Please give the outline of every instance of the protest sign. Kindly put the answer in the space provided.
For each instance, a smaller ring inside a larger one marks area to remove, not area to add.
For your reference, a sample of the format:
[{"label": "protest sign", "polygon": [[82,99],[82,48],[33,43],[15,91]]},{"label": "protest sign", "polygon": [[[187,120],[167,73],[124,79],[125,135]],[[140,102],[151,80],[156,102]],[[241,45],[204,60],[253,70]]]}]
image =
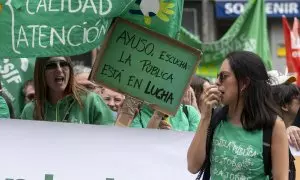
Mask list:
[{"label": "protest sign", "polygon": [[196,175],[189,173],[187,169],[187,165],[186,156],[189,145],[193,137],[193,133],[187,132],[165,131],[150,130],[131,128],[120,128],[107,126],[85,125],[22,120],[6,120],[0,119],[0,125],[1,129],[0,134],[0,142],[1,146],[0,151],[1,158],[0,165],[0,180],[92,180],[176,180],[195,179]]},{"label": "protest sign", "polygon": [[154,108],[171,115],[175,114],[181,102],[181,99],[186,89],[191,77],[200,61],[201,52],[200,51],[185,45],[175,40],[154,32],[125,20],[121,19],[117,19],[110,31],[101,49],[91,73],[91,79],[99,83],[122,93],[125,93],[144,101]]},{"label": "protest sign", "polygon": [[180,34],[179,40],[193,47],[203,50],[203,56],[199,67],[197,70],[197,74],[207,77],[216,77],[218,70],[226,55],[231,52],[241,50],[251,51],[259,55],[262,59],[267,69],[272,69],[272,61],[269,44],[268,38],[266,17],[264,4],[264,0],[249,0],[246,6],[244,13],[238,17],[234,23],[226,33],[220,40],[212,42],[206,43],[202,42],[196,37],[182,28]]},{"label": "protest sign", "polygon": [[[0,142],[1,146],[0,151],[1,158],[0,165],[0,180],[188,180],[195,179],[197,175],[189,173],[187,169],[187,154],[188,148],[195,133],[189,132],[168,131],[151,129],[122,128],[107,126],[74,124],[68,123],[59,123],[40,121],[18,120],[8,120],[0,119]],[[293,154],[296,158],[297,180],[300,176],[300,151],[296,152],[292,149]]]},{"label": "protest sign", "polygon": [[35,62],[35,58],[18,58],[14,59],[0,59],[0,78],[2,85],[3,91],[7,96],[12,103],[15,115],[17,118],[20,115],[24,106],[24,96],[22,92],[23,87],[24,83],[28,80],[33,79],[33,75]]},{"label": "protest sign", "polygon": [[0,48],[0,58],[13,58],[47,56],[67,56],[81,54],[91,50],[101,44],[110,25],[113,18],[122,14],[134,0],[82,0],[70,1],[60,0],[56,1],[50,0],[0,0],[0,37],[1,41]]},{"label": "protest sign", "polygon": [[0,36],[1,40],[0,51],[0,58],[18,58],[27,57],[50,56],[62,55],[66,56],[82,54],[91,50],[96,47],[100,46],[105,36],[113,18],[120,16],[126,19],[173,38],[177,37],[181,26],[183,6],[184,0],[159,0],[155,1],[149,0],[87,0],[68,1],[62,0],[57,1],[49,0],[0,0]]}]

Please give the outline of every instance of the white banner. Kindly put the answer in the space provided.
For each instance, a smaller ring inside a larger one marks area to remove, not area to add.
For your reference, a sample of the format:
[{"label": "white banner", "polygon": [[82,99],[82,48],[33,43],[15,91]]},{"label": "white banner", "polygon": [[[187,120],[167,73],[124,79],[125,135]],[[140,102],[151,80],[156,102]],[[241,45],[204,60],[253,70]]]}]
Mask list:
[{"label": "white banner", "polygon": [[109,180],[178,180],[195,179],[196,176],[189,173],[187,169],[187,162],[186,158],[187,150],[192,139],[194,133],[159,130],[124,128],[105,126],[82,125],[33,121],[17,120],[0,120],[0,180]]}]

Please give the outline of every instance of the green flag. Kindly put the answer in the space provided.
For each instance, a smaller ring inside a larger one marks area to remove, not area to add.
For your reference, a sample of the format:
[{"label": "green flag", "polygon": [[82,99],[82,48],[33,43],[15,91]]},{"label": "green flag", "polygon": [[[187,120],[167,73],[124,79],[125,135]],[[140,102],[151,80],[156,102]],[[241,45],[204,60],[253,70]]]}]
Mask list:
[{"label": "green flag", "polygon": [[135,0],[134,4],[130,6],[129,10],[120,16],[132,22],[141,25],[159,33],[175,38],[177,37],[180,30],[182,18],[183,6],[184,0]]},{"label": "green flag", "polygon": [[21,58],[17,59],[1,59],[0,62],[0,77],[2,85],[3,91],[8,97],[12,103],[16,117],[20,117],[19,116],[24,106],[24,97],[22,91],[24,83],[28,80],[33,79],[33,75],[35,60],[35,58]]},{"label": "green flag", "polygon": [[268,40],[267,27],[265,11],[264,4],[265,4],[263,0],[250,0],[246,6],[244,13],[236,19],[236,20],[225,35],[219,40],[211,43],[203,43],[188,32],[184,29],[182,27],[179,40],[189,45],[202,50],[203,52],[203,56],[200,64],[197,70],[197,74],[202,76],[209,77],[216,77],[217,72],[222,62],[227,54],[233,51],[240,50],[245,50],[254,52],[258,54],[263,59],[264,63],[269,70],[272,67],[270,50]]},{"label": "green flag", "polygon": [[144,26],[155,31],[176,38],[181,25],[183,6],[183,0],[80,0],[72,1],[60,0],[56,1],[48,0],[0,0],[0,37],[1,41],[0,48],[0,58],[14,58],[63,55],[66,56],[81,54],[101,45],[104,38],[113,18],[120,16],[133,22]]},{"label": "green flag", "polygon": [[0,58],[20,58],[27,57],[50,56],[66,56],[82,54],[100,45],[104,38],[113,18],[123,14],[135,0],[58,0],[0,0],[0,37],[1,41],[0,46]]}]

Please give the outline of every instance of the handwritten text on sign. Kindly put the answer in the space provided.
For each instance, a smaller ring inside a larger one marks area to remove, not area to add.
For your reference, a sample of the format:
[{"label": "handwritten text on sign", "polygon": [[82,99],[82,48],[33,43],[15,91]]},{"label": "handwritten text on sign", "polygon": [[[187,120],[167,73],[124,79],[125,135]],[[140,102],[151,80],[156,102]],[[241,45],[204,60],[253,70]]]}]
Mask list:
[{"label": "handwritten text on sign", "polygon": [[190,78],[194,71],[196,66],[199,62],[200,52],[184,45],[174,40],[144,29],[140,27],[119,19],[111,31],[103,47],[101,54],[93,71],[92,78],[99,83],[143,100],[155,106],[162,111],[171,114],[175,114],[180,102]]},{"label": "handwritten text on sign", "polygon": [[7,0],[0,15],[1,19],[0,24],[0,36],[1,40],[0,51],[0,57],[22,57],[43,56],[66,55],[73,55],[86,52],[100,45],[105,35],[113,17],[120,15],[126,6],[134,0],[131,0],[106,0],[60,0],[56,1],[50,0]]}]

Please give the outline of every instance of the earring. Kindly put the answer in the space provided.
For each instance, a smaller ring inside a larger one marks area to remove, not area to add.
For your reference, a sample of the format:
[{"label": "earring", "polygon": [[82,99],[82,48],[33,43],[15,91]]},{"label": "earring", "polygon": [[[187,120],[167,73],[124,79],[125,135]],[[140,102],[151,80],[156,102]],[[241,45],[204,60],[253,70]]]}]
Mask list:
[{"label": "earring", "polygon": [[242,88],[240,91],[240,94],[243,95],[244,95],[244,90],[246,89]]}]

